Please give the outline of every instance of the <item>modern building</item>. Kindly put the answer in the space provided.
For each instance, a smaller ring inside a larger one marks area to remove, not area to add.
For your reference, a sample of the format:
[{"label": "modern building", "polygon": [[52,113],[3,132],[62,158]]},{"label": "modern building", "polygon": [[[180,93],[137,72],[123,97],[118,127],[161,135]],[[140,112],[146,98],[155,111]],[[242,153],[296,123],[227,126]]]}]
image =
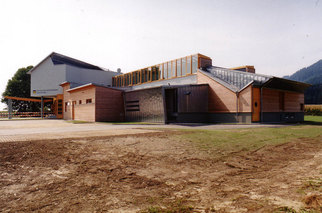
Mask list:
[{"label": "modern building", "polygon": [[211,58],[201,54],[196,54],[169,61],[123,74],[116,72],[106,71],[96,66],[65,56],[53,52],[31,71],[31,96],[40,96],[58,98],[56,114],[58,118],[93,121],[142,121],[162,123],[169,123],[173,122],[182,123],[190,122],[205,123],[233,123],[270,122],[298,122],[304,120],[304,90],[311,85],[266,75],[256,74],[254,66],[244,66],[233,68],[224,68],[213,66]]},{"label": "modern building", "polygon": [[45,58],[38,64],[32,69],[27,73],[31,75],[31,96],[35,97],[39,97],[52,98],[54,103],[53,108],[57,118],[63,118],[63,111],[65,110],[63,104],[64,97],[63,96],[63,88],[59,85],[64,82],[69,82],[71,88],[72,88],[92,83],[103,86],[107,86],[107,87],[112,85],[112,77],[121,74],[120,72],[114,72],[85,62],[53,52]]}]

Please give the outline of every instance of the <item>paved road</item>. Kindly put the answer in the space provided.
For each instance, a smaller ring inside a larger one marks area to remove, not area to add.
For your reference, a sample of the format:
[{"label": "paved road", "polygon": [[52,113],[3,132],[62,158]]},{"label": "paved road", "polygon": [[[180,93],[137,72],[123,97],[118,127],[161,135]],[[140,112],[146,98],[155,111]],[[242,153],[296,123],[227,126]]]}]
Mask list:
[{"label": "paved road", "polygon": [[286,125],[273,125],[251,124],[229,125],[215,124],[217,125],[180,124],[163,125],[159,124],[153,125],[115,125],[107,123],[89,123],[75,124],[67,122],[63,120],[0,120],[0,142],[33,140],[40,139],[74,138],[96,136],[106,136],[130,134],[135,134],[151,132],[155,132],[154,128],[184,129],[225,129],[248,128],[273,127],[280,127]]}]

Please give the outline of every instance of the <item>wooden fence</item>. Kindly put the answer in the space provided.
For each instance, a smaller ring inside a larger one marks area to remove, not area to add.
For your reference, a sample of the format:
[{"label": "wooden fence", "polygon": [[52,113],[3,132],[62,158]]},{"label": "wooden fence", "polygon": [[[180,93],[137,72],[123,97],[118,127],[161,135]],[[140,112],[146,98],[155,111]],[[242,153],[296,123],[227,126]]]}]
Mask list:
[{"label": "wooden fence", "polygon": [[[11,112],[11,117],[14,118],[18,118],[35,117],[41,117],[41,112],[13,112],[12,114]],[[8,118],[9,114],[8,112],[0,112],[0,118]],[[43,113],[44,117],[46,117],[54,115],[53,113],[45,112]]]}]

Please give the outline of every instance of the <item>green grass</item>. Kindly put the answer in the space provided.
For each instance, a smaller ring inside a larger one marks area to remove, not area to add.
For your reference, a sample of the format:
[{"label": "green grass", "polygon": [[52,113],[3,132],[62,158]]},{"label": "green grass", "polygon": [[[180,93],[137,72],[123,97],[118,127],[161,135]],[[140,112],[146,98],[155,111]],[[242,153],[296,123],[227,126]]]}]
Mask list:
[{"label": "green grass", "polygon": [[233,152],[244,151],[250,151],[255,150],[262,147],[266,145],[275,145],[285,143],[296,139],[310,137],[308,138],[321,137],[322,131],[322,126],[306,125],[299,125],[297,126],[291,126],[276,128],[249,128],[245,129],[223,130],[184,130],[184,133],[176,136],[179,140],[189,141],[194,144],[198,146],[201,150],[209,150],[214,149],[219,150],[219,153],[223,155]]},{"label": "green grass", "polygon": [[68,123],[79,124],[92,123],[94,122],[85,121],[77,120],[67,120],[69,121],[64,121]]},{"label": "green grass", "polygon": [[104,123],[114,125],[158,125],[161,123],[157,123],[143,122],[101,122],[99,123]]},{"label": "green grass", "polygon": [[322,125],[322,120],[322,116],[312,116],[306,115],[308,116],[304,116],[304,121],[307,122],[312,122],[321,123],[320,125]]}]

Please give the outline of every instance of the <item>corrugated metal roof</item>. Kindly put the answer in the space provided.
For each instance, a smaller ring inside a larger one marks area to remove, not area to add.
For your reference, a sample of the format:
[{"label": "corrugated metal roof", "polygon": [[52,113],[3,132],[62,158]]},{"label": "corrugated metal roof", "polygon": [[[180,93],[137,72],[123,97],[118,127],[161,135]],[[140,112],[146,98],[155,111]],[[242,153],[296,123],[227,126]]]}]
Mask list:
[{"label": "corrugated metal roof", "polygon": [[52,61],[55,65],[58,64],[66,64],[77,67],[82,68],[88,69],[103,70],[103,69],[97,66],[81,61],[64,55],[56,53],[54,53],[50,55],[50,57]]},{"label": "corrugated metal roof", "polygon": [[265,75],[246,72],[228,69],[219,67],[213,67],[215,66],[206,69],[208,70],[204,73],[208,73],[214,80],[220,80],[224,86],[231,89],[231,90],[236,92],[243,89],[244,87],[248,85],[252,82],[254,82],[257,84],[261,85],[266,82],[273,77]]}]

